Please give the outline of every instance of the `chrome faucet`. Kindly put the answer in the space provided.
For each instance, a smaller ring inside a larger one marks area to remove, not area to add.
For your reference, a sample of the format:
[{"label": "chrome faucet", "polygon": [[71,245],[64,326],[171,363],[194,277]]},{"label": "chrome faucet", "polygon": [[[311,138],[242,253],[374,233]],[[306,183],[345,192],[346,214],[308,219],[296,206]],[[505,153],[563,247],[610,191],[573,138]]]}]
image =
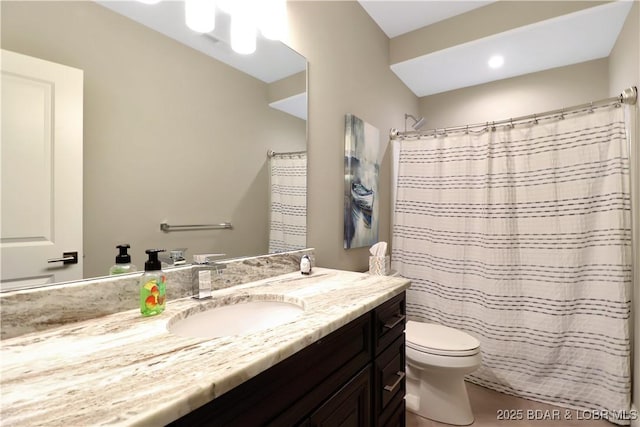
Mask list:
[{"label": "chrome faucet", "polygon": [[192,274],[192,297],[199,300],[211,298],[212,288],[212,271],[219,275],[222,270],[226,268],[226,264],[219,262],[210,261],[209,257],[218,257],[227,255],[225,254],[202,254],[202,255],[193,255]]}]

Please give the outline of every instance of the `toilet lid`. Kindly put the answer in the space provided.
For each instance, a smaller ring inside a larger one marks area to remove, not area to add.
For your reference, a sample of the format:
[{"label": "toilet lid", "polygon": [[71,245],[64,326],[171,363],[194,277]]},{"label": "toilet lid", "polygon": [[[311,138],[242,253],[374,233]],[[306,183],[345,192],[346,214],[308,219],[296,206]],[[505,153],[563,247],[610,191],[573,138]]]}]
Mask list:
[{"label": "toilet lid", "polygon": [[473,355],[479,352],[480,343],[477,339],[465,332],[452,328],[435,324],[411,321],[407,321],[405,330],[407,346],[419,351],[439,355],[462,356]]}]

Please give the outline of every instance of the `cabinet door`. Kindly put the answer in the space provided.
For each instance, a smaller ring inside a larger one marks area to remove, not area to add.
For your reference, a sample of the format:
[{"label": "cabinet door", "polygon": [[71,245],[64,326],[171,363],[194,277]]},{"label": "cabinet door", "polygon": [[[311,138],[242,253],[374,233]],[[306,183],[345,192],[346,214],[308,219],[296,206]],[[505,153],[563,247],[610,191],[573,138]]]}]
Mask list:
[{"label": "cabinet door", "polygon": [[406,412],[405,403],[403,399],[395,410],[391,414],[389,418],[380,426],[384,427],[406,427]]},{"label": "cabinet door", "polygon": [[311,416],[309,420],[305,425],[316,427],[324,426],[327,427],[369,427],[371,418],[371,380],[372,370],[370,364],[344,386],[317,410]]}]

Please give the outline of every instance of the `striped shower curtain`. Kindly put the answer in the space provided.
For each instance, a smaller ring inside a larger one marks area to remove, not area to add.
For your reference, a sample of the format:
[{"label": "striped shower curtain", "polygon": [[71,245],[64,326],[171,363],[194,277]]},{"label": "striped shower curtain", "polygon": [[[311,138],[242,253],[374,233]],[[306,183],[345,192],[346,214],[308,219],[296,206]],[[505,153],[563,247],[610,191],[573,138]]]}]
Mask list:
[{"label": "striped shower curtain", "polygon": [[407,313],[411,319],[446,325],[466,331],[481,341],[482,367],[466,378],[470,381],[501,392],[577,410],[567,414],[592,416],[594,411],[618,424],[628,424],[630,405],[630,342],[631,244],[628,146],[623,109],[609,106],[578,112],[555,119],[479,132],[401,141],[394,213],[392,267],[413,282],[407,296]]},{"label": "striped shower curtain", "polygon": [[306,154],[284,155],[275,154],[270,160],[270,180],[271,184],[270,211],[269,253],[277,253],[286,251],[306,248],[306,193],[307,159]]}]

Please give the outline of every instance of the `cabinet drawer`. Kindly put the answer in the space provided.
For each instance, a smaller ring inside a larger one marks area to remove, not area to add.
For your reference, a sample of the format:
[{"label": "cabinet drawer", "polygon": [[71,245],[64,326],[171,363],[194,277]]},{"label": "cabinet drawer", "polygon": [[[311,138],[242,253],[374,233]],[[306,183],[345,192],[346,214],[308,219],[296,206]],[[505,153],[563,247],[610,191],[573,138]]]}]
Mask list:
[{"label": "cabinet drawer", "polygon": [[374,403],[376,416],[383,422],[390,417],[392,413],[400,402],[404,399],[406,387],[405,380],[405,346],[404,333],[375,359],[374,382]]},{"label": "cabinet drawer", "polygon": [[376,356],[382,351],[404,332],[406,317],[405,301],[406,301],[405,291],[375,309],[374,312],[374,347]]}]

